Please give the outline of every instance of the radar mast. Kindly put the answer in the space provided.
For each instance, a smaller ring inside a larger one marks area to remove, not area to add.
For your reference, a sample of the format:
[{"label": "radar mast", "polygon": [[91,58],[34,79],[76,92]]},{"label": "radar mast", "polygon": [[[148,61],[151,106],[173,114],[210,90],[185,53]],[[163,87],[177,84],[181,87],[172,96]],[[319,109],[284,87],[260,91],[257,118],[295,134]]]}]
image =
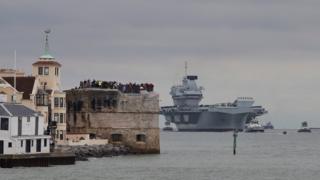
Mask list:
[{"label": "radar mast", "polygon": [[189,62],[185,61],[185,76],[189,75],[188,74],[187,69],[188,71],[188,63]]}]

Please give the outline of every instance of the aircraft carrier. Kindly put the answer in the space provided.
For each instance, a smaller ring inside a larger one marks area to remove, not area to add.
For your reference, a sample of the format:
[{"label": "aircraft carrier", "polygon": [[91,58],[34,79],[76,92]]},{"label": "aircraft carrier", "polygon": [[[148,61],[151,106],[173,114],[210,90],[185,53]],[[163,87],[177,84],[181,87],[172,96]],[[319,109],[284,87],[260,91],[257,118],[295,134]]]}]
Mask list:
[{"label": "aircraft carrier", "polygon": [[237,130],[242,131],[244,128],[246,123],[248,123],[257,116],[260,116],[268,112],[261,106],[253,106],[255,100],[251,97],[239,97],[232,103],[222,103],[210,105],[199,105],[199,104],[203,97],[202,92],[203,88],[197,86],[196,81],[199,76],[191,75],[185,75],[182,81],[182,85],[172,86],[170,94],[171,94],[173,100],[174,106],[169,106],[161,107],[160,113],[164,115],[167,123],[174,123],[179,131],[226,131]]}]

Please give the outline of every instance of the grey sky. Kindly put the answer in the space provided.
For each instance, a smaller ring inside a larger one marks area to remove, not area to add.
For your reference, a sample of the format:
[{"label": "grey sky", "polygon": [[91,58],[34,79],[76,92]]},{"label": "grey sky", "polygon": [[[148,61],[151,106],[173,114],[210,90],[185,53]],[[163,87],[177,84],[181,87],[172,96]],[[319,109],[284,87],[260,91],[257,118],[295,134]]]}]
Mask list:
[{"label": "grey sky", "polygon": [[161,97],[161,105],[168,105],[172,103],[168,93],[171,85],[178,82],[183,73],[184,60],[189,62],[189,72],[199,74],[199,84],[205,87],[203,103],[207,104],[234,100],[238,96],[253,96],[258,104],[265,106],[270,112],[263,120],[273,122],[278,128],[298,128],[301,121],[308,120],[311,126],[320,127],[320,121],[318,113],[320,98],[320,60],[320,20],[319,1],[303,0],[223,0],[219,1],[215,0],[129,0],[85,1],[76,0],[62,1],[24,1],[2,0],[0,4],[0,67],[12,67],[13,52],[15,48],[18,53],[18,67],[30,73],[32,64],[43,52],[44,29],[51,27],[50,43],[51,53],[63,66],[63,85],[65,89],[76,86],[80,80],[87,78],[127,81],[154,82]]}]

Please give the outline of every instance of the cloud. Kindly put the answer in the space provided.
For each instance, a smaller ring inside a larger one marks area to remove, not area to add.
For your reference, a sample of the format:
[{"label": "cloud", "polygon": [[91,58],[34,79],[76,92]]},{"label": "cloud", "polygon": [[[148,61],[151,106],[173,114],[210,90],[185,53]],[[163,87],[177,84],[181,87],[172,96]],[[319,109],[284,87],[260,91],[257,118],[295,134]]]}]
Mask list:
[{"label": "cloud", "polygon": [[76,86],[80,80],[88,78],[125,81],[154,82],[161,97],[161,105],[172,104],[168,92],[172,84],[177,82],[183,74],[183,62],[189,61],[191,73],[199,74],[199,81],[206,89],[204,103],[231,101],[238,96],[254,96],[259,104],[266,106],[271,112],[266,118],[279,127],[297,128],[304,119],[310,121],[310,125],[320,126],[316,110],[319,100],[319,74],[317,69],[320,49],[320,24],[318,20],[320,13],[317,8],[320,2],[311,0],[304,1],[298,0],[260,0],[256,1],[248,0],[239,1],[233,0],[201,0],[197,1],[187,0],[168,0],[156,1],[152,0],[96,1],[73,0],[67,1],[45,1],[33,0],[24,2],[18,1],[6,0],[0,2],[0,67],[11,67],[14,48],[18,53],[18,67],[28,72],[31,70],[31,65],[43,52],[44,29],[51,27],[50,44],[52,55],[63,64],[62,77],[64,88],[70,88]]}]

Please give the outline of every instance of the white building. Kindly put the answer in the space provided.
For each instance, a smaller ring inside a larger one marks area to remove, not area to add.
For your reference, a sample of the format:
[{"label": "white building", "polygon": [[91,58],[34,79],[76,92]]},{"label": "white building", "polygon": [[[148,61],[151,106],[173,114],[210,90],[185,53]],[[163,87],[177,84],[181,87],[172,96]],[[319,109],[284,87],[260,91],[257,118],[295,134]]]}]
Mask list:
[{"label": "white building", "polygon": [[0,154],[31,154],[50,153],[50,142],[51,136],[44,135],[45,128],[44,123],[44,117],[38,113],[31,109],[21,104],[6,103],[0,102]]},{"label": "white building", "polygon": [[[13,95],[15,95],[15,102],[20,103],[42,114],[44,119],[44,123],[54,139],[55,144],[66,144],[66,105],[65,101],[66,95],[62,90],[60,79],[61,79],[61,69],[62,65],[50,54],[49,49],[49,38],[48,40],[49,31],[45,31],[46,34],[45,39],[45,50],[43,55],[39,57],[36,62],[32,64],[32,76],[24,76],[23,72],[9,69],[0,69],[0,100],[2,99],[6,102],[13,102]],[[16,78],[13,76],[16,75]]]}]

